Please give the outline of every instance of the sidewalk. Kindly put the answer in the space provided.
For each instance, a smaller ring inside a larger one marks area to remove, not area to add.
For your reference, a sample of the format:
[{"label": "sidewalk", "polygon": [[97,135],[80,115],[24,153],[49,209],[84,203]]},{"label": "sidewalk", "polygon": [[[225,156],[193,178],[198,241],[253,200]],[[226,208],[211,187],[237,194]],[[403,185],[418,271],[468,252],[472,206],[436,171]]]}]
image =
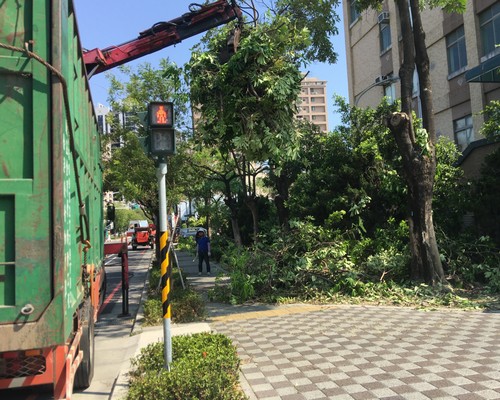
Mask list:
[{"label": "sidewalk", "polygon": [[[211,261],[211,275],[207,275],[205,265],[203,267],[204,272],[200,277],[198,274],[198,264],[193,259],[193,255],[185,252],[176,252],[185,282],[197,290],[205,294],[209,289],[215,285],[215,279],[221,270],[218,264]],[[137,338],[130,344],[136,347],[132,352],[132,357],[138,356],[141,349],[152,343],[158,342],[162,342],[164,337],[163,326],[143,327],[141,325],[143,318],[141,305],[137,314],[131,336]],[[130,361],[123,365],[110,396],[110,400],[123,400],[128,392],[128,372],[131,368]],[[210,332],[211,328],[207,322],[198,322],[200,323],[171,324],[172,336],[193,334],[203,332]],[[143,302],[146,295],[142,295]]]},{"label": "sidewalk", "polygon": [[[469,312],[450,310],[426,311],[398,307],[294,304],[278,306],[261,304],[234,306],[207,302],[208,322],[172,325],[172,334],[176,335],[207,331],[225,334],[233,340],[241,360],[241,386],[250,400],[324,400],[328,399],[349,400],[375,399],[462,400],[500,399],[500,313]],[[179,263],[190,285],[204,293],[215,284],[216,275],[222,268],[212,262],[212,274],[199,276],[197,267],[190,254],[178,253]],[[136,351],[150,343],[163,340],[163,327],[142,329]],[[119,400],[124,398],[127,388],[126,372],[130,369],[124,368],[116,384],[112,399]]]}]

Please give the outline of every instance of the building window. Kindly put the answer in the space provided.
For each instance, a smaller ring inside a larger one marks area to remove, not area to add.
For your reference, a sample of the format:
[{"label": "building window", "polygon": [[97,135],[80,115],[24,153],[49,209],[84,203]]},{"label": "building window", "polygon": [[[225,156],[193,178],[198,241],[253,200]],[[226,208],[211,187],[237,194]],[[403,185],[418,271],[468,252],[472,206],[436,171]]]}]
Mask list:
[{"label": "building window", "polygon": [[448,73],[451,74],[464,69],[467,65],[467,59],[465,39],[464,32],[464,27],[462,26],[448,35],[447,34],[446,41],[447,48],[448,68]]},{"label": "building window", "polygon": [[384,95],[389,103],[392,104],[396,101],[396,88],[395,83],[391,83],[391,84],[384,86]]},{"label": "building window", "polygon": [[99,131],[102,135],[104,132],[104,117],[103,115],[99,115],[97,116],[98,128]]},{"label": "building window", "polygon": [[314,111],[312,112],[316,111],[316,107],[314,106],[312,106],[311,109],[311,111]]},{"label": "building window", "polygon": [[353,23],[359,18],[360,14],[360,13],[357,8],[357,0],[350,0],[350,21],[351,25]]},{"label": "building window", "polygon": [[455,141],[460,151],[464,151],[469,144],[474,141],[474,133],[472,119],[472,115],[468,115],[464,117],[459,119],[458,119],[453,122],[454,126],[454,131]]},{"label": "building window", "polygon": [[379,22],[380,36],[380,50],[382,54],[384,52],[391,47],[391,34],[390,25],[388,20],[385,20],[380,23]]},{"label": "building window", "polygon": [[500,3],[496,1],[496,3],[487,9],[479,15],[479,19],[481,35],[482,44],[483,56],[487,55],[495,51],[496,45],[500,44]]}]

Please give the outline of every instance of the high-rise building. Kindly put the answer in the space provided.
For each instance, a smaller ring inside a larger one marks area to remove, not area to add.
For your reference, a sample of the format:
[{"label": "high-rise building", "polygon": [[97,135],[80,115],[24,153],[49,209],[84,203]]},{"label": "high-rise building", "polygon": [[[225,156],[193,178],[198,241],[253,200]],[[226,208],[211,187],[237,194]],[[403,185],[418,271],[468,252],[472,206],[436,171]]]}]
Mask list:
[{"label": "high-rise building", "polygon": [[[430,66],[436,134],[450,137],[467,156],[473,150],[477,153],[492,151],[493,147],[484,142],[479,132],[485,118],[480,113],[491,100],[500,100],[500,14],[500,2],[496,0],[467,0],[466,12],[462,14],[448,13],[439,8],[423,10],[422,15]],[[344,0],[343,5],[348,72],[350,103],[360,106],[377,106],[384,95],[394,99],[400,96],[400,85],[398,81],[398,73],[403,57],[403,52],[398,14],[395,1],[383,0],[381,11],[367,10],[360,14],[356,9],[356,0]],[[414,84],[414,110],[419,114],[419,101],[418,78],[415,73]]]},{"label": "high-rise building", "polygon": [[107,120],[106,117],[110,112],[110,108],[102,104],[98,104],[95,108],[95,113],[96,113],[99,131],[102,135],[109,134],[111,133],[111,126]]},{"label": "high-rise building", "polygon": [[297,118],[306,120],[316,125],[324,132],[328,131],[328,117],[327,106],[326,81],[311,77],[305,77],[301,84],[300,104],[298,104],[298,110]]}]

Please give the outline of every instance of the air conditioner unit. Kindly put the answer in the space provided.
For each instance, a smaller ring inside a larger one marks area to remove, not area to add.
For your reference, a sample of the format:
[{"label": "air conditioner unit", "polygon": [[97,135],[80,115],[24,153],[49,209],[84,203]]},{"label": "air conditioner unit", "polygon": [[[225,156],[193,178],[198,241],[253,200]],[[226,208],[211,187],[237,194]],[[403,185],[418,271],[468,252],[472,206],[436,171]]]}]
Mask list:
[{"label": "air conditioner unit", "polygon": [[381,23],[385,23],[389,22],[389,12],[381,12],[378,16],[378,23],[381,24]]}]

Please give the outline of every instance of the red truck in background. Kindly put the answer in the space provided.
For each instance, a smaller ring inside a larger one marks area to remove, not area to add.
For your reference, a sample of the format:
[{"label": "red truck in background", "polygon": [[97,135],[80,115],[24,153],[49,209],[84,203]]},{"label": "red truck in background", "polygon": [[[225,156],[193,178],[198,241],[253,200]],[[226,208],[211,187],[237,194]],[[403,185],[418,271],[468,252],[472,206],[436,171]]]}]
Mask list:
[{"label": "red truck in background", "polygon": [[149,247],[154,248],[155,238],[156,229],[154,225],[149,223],[145,220],[139,220],[135,221],[130,221],[129,228],[127,232],[127,236],[130,237],[130,244],[133,250],[137,250],[137,246],[145,246]]}]

